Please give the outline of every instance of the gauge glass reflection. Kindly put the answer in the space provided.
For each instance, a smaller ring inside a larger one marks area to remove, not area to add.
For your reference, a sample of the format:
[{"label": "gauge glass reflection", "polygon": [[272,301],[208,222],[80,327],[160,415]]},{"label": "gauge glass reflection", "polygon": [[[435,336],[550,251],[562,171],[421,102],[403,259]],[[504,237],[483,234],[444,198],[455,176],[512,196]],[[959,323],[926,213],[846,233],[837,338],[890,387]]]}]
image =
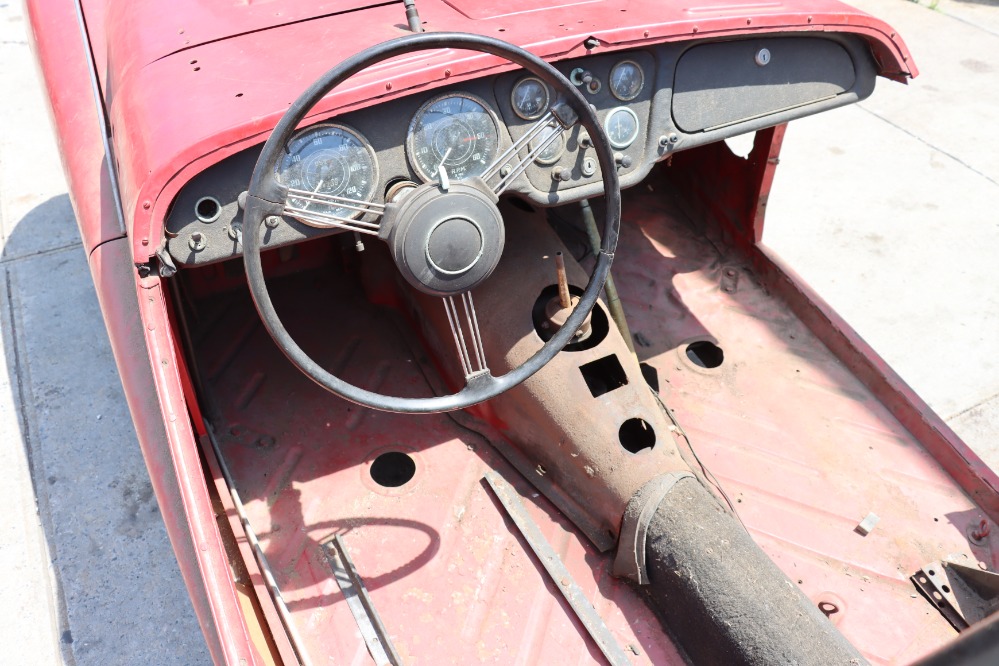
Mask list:
[{"label": "gauge glass reflection", "polygon": [[[369,143],[358,133],[342,125],[326,124],[305,129],[294,135],[287,145],[285,153],[276,168],[276,175],[279,182],[289,188],[371,202],[377,182],[377,170],[374,152]],[[349,219],[361,216],[360,212],[336,205],[303,198],[289,197],[288,202],[290,206],[319,214]],[[302,219],[307,225],[309,220]]]},{"label": "gauge glass reflection", "polygon": [[547,86],[540,79],[533,77],[528,77],[520,80],[514,87],[511,93],[511,104],[516,114],[522,119],[531,120],[539,118],[547,109],[549,105],[549,95]]},{"label": "gauge glass reflection", "polygon": [[639,131],[639,123],[636,114],[627,107],[617,107],[609,112],[604,123],[604,128],[613,147],[618,148],[626,148],[636,139]]},{"label": "gauge glass reflection", "polygon": [[450,180],[462,180],[481,175],[496,157],[498,144],[498,122],[483,100],[466,93],[454,93],[434,98],[422,106],[411,121],[407,138],[407,151],[412,167],[425,182],[436,182],[439,178],[439,172],[442,166]]},{"label": "gauge glass reflection", "polygon": [[610,88],[613,95],[623,101],[629,101],[638,96],[644,86],[644,74],[642,69],[635,61],[625,60],[616,64],[610,72]]},{"label": "gauge glass reflection", "polygon": [[[530,142],[529,150],[532,153],[540,146],[544,145],[546,141],[550,141],[534,158],[535,162],[542,165],[551,165],[558,161],[561,157],[564,151],[564,139],[560,130],[552,126],[546,128],[540,137]],[[553,133],[558,135],[552,138]]]}]

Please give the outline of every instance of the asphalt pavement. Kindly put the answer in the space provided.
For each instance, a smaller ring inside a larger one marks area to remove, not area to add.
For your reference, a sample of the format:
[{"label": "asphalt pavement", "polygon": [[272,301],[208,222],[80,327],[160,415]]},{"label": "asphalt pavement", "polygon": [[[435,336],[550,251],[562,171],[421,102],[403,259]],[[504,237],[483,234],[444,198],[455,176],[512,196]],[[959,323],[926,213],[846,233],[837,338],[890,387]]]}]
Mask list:
[{"label": "asphalt pavement", "polygon": [[[0,629],[1,661],[13,664],[204,664],[209,659],[159,515],[126,407],[66,191],[56,145],[28,43],[21,4],[0,2],[0,300],[0,479]],[[870,101],[790,124],[769,208],[764,241],[779,251],[994,468],[999,467],[999,128],[999,0],[957,1],[857,0],[854,4],[889,21],[906,40],[923,74],[907,86],[881,80]]]}]

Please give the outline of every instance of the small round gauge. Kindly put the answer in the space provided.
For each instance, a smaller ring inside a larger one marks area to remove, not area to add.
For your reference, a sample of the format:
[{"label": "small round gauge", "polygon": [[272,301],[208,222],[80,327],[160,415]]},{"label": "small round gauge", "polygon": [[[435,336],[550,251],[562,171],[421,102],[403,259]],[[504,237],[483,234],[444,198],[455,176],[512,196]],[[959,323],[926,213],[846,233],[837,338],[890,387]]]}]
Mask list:
[{"label": "small round gauge", "polygon": [[439,178],[439,170],[443,166],[449,179],[461,180],[481,175],[496,157],[498,146],[498,120],[482,99],[466,93],[450,93],[431,99],[418,110],[410,123],[407,139],[407,153],[414,169],[425,182],[436,182]]},{"label": "small round gauge", "polygon": [[609,112],[604,122],[604,128],[613,147],[618,148],[626,148],[637,138],[639,131],[639,124],[637,116],[631,109],[624,107],[617,107]]},{"label": "small round gauge", "polygon": [[612,94],[617,98],[623,101],[629,101],[638,96],[644,86],[644,74],[641,66],[631,60],[623,60],[612,68],[609,79],[609,83]]},{"label": "small round gauge", "polygon": [[511,93],[511,104],[516,114],[521,118],[527,120],[537,119],[547,110],[549,103],[549,94],[547,86],[540,79],[533,77],[526,77],[517,82]]},{"label": "small round gauge", "polygon": [[553,164],[559,160],[563,154],[565,145],[563,137],[561,133],[553,127],[547,127],[541,137],[530,142],[529,150],[532,154],[538,147],[543,145],[552,137],[552,133],[559,134],[551,140],[534,158],[535,162],[542,165],[549,165]]},{"label": "small round gauge", "polygon": [[[277,180],[290,189],[335,196],[364,201],[371,201],[377,182],[377,165],[374,152],[369,143],[357,132],[343,125],[323,124],[304,129],[295,134],[287,144],[285,153],[276,167]],[[310,221],[307,217],[309,212],[350,219],[360,216],[360,212],[333,204],[319,202],[304,195],[297,197],[290,193],[288,200],[289,206],[302,210],[301,221],[314,226],[330,226],[317,220]]]}]

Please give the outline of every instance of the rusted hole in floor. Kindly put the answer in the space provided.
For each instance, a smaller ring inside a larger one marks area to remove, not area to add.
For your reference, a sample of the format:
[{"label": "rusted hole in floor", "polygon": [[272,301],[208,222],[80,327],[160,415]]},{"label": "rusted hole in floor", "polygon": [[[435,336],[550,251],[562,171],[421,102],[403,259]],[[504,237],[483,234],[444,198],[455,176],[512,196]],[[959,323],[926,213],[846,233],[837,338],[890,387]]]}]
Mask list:
[{"label": "rusted hole in floor", "polygon": [[372,463],[370,470],[371,478],[378,484],[384,487],[400,487],[412,479],[416,471],[415,461],[406,453],[395,451],[391,451],[379,455]]},{"label": "rusted hole in floor", "polygon": [[656,437],[653,427],[641,418],[631,418],[624,422],[619,430],[619,440],[623,448],[632,453],[637,453],[643,450],[653,448],[656,442]]},{"label": "rusted hole in floor", "polygon": [[723,350],[712,342],[703,340],[693,342],[688,345],[686,349],[686,355],[691,362],[700,367],[710,369],[719,367],[724,362],[724,355]]}]

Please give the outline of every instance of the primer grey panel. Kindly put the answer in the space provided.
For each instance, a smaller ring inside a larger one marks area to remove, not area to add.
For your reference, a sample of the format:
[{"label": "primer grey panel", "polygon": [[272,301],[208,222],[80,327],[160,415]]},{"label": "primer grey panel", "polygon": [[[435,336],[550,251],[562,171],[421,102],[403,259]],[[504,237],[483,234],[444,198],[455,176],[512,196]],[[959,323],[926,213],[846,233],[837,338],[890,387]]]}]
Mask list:
[{"label": "primer grey panel", "polygon": [[[853,88],[856,78],[853,61],[843,46],[831,40],[819,38],[770,38],[708,44],[693,47],[682,55],[676,67],[672,111],[676,127],[685,132],[697,132],[768,115],[835,96]],[[770,62],[762,66],[757,64],[756,55],[764,48],[770,51]]]}]

